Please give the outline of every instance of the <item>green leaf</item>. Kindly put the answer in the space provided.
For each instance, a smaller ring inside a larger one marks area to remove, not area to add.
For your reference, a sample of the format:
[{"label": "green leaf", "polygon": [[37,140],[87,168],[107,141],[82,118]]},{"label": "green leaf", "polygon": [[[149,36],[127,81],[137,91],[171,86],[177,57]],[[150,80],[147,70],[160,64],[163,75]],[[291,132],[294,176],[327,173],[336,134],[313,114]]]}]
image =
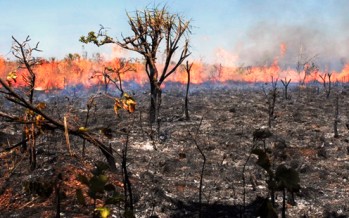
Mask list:
[{"label": "green leaf", "polygon": [[76,189],[76,196],[79,203],[83,205],[86,205],[85,196],[84,198],[83,193],[81,189]]},{"label": "green leaf", "polygon": [[83,43],[87,43],[85,36],[81,36],[79,40],[79,41]]}]

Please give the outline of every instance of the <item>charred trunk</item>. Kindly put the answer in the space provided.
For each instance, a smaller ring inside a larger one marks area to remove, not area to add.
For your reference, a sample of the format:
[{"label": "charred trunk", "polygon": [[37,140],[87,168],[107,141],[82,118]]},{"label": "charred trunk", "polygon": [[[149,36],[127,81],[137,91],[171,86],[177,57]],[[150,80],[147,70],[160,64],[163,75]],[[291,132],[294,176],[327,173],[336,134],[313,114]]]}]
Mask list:
[{"label": "charred trunk", "polygon": [[[187,81],[186,90],[185,101],[184,108],[185,118],[187,121],[190,120],[189,113],[188,104],[189,100],[188,99],[190,84],[190,69],[188,69],[187,72]],[[188,66],[188,61],[187,64]]]},{"label": "charred trunk", "polygon": [[159,84],[156,82],[151,82],[150,85],[151,93],[151,97],[150,101],[151,101],[150,105],[149,114],[149,120],[152,124],[153,123],[158,119],[159,115],[160,108],[161,104],[161,93],[162,91]]},{"label": "charred trunk", "polygon": [[335,110],[334,125],[334,137],[337,138],[339,137],[338,130],[339,114],[339,96],[337,95],[335,99]]}]

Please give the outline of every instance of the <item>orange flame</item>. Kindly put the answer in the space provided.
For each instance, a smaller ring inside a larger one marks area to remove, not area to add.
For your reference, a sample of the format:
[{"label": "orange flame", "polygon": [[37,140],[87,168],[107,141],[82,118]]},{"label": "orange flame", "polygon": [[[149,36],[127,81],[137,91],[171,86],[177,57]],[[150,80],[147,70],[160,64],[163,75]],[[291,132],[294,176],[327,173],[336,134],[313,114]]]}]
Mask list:
[{"label": "orange flame", "polygon": [[[194,61],[191,71],[191,84],[200,84],[208,81],[223,83],[229,81],[254,82],[270,82],[272,78],[289,79],[293,82],[299,82],[304,76],[304,70],[300,72],[290,68],[282,69],[279,64],[279,59],[283,58],[287,51],[287,47],[285,43],[280,44],[280,53],[271,64],[262,66],[250,66],[246,67],[236,66],[238,55],[233,55],[223,49],[217,49],[216,54],[217,60],[219,60],[219,64],[207,64],[200,61]],[[46,90],[57,89],[62,89],[68,86],[80,85],[81,84],[86,87],[103,83],[103,78],[97,77],[92,77],[98,72],[102,72],[105,67],[119,68],[120,64],[120,58],[124,53],[116,46],[112,55],[116,57],[109,61],[91,60],[81,58],[58,60],[44,60],[41,65],[35,66],[34,71],[37,75],[36,80],[36,89]],[[134,71],[123,73],[121,77],[123,81],[132,81],[138,84],[143,85],[147,84],[148,78],[145,71],[143,62],[132,62],[132,67]],[[22,86],[26,84],[22,77],[28,72],[24,69],[16,69],[16,62],[6,60],[0,56],[0,77],[5,78],[8,73],[15,70],[18,76],[16,83],[17,86]],[[340,72],[331,71],[332,75],[331,80],[336,81],[349,82],[349,64],[346,64]],[[177,71],[166,80],[170,82],[187,83],[187,74],[184,67],[179,67]],[[316,80],[322,82],[318,75],[323,75],[330,72],[327,70],[321,71],[314,71],[307,77],[305,83]]]}]

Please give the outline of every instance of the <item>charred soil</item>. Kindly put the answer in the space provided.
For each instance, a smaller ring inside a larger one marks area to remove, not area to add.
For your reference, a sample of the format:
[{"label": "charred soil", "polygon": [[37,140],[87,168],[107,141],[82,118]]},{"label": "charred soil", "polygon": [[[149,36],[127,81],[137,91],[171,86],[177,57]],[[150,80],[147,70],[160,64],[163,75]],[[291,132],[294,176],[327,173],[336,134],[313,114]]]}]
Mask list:
[{"label": "charred soil", "polygon": [[[243,211],[247,217],[253,217],[254,212],[261,206],[261,198],[269,196],[266,181],[267,174],[256,163],[257,157],[252,155],[246,165],[245,172],[246,183],[245,188],[246,205],[243,205],[244,189],[242,180],[243,170],[253,144],[253,134],[256,129],[260,129],[268,125],[268,106],[266,97],[262,89],[243,87],[218,87],[192,89],[189,99],[189,110],[190,120],[184,120],[184,86],[168,86],[162,94],[161,113],[158,122],[150,126],[147,121],[149,94],[143,91],[137,91],[134,97],[137,102],[137,111],[131,114],[124,111],[117,117],[113,111],[113,98],[96,97],[87,127],[89,131],[99,132],[101,141],[114,149],[118,173],[107,172],[108,180],[122,193],[123,189],[120,153],[126,138],[119,134],[129,129],[127,166],[132,185],[135,213],[136,217],[199,217],[199,207],[204,217],[240,217]],[[276,101],[274,118],[270,130],[273,136],[266,138],[266,147],[270,152],[274,166],[283,164],[299,172],[301,190],[295,195],[295,203],[287,205],[287,217],[349,217],[349,154],[348,112],[349,96],[342,86],[339,96],[338,138],[334,136],[335,93],[328,98],[320,91],[311,88],[299,90],[295,89],[290,92],[291,99],[284,99],[280,90]],[[55,217],[57,205],[57,183],[61,184],[59,190],[61,217],[91,217],[94,209],[92,200],[88,198],[86,205],[80,205],[76,197],[76,190],[80,188],[85,192],[87,188],[76,178],[80,173],[89,177],[97,161],[106,161],[99,150],[87,143],[85,156],[81,156],[83,140],[70,135],[72,155],[68,152],[66,140],[63,132],[46,130],[37,140],[37,168],[30,172],[28,153],[21,153],[19,147],[5,152],[5,149],[21,141],[22,126],[2,119],[0,123],[1,162],[0,177],[0,217]],[[67,94],[37,93],[35,97],[39,101],[46,101],[51,115],[60,118],[69,113],[69,125],[82,126],[86,116],[86,104],[89,94],[76,92]],[[206,160],[202,183],[202,204],[199,204],[199,186],[203,159],[196,145],[201,148]],[[110,205],[113,217],[118,217],[122,215],[120,205]],[[282,201],[282,192],[276,192],[276,206],[280,213]],[[2,109],[16,108],[14,104],[2,99]],[[97,200],[97,205],[101,205],[103,200]],[[15,113],[20,113],[14,109],[10,109]]]}]

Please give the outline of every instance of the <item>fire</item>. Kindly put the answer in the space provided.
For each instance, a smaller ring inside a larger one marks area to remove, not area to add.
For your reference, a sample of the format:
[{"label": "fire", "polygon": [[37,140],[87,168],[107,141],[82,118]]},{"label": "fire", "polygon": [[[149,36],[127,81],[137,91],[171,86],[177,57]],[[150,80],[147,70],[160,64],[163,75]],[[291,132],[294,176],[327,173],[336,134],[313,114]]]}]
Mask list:
[{"label": "fire", "polygon": [[[237,81],[253,83],[254,82],[270,82],[272,78],[286,79],[295,82],[299,82],[304,77],[305,71],[303,70],[298,73],[296,69],[290,68],[283,68],[279,65],[279,61],[284,58],[288,48],[284,42],[280,46],[280,53],[276,56],[271,64],[266,64],[262,66],[237,66],[238,55],[230,54],[227,50],[221,49],[216,50],[217,64],[209,64],[198,61],[193,61],[193,65],[191,71],[191,83],[195,84],[199,84],[207,82],[216,82],[223,83],[229,81]],[[72,58],[66,58],[62,60],[44,60],[41,64],[34,67],[34,71],[36,74],[36,90],[64,89],[66,87],[80,85],[87,87],[98,84],[103,84],[103,79],[99,76],[95,76],[105,68],[110,67],[114,69],[119,69],[122,63],[121,57],[126,54],[118,47],[113,47],[113,59],[105,61],[99,59],[95,60],[86,59],[77,55]],[[146,85],[149,81],[142,61],[134,61],[127,63],[131,65],[132,71],[125,72],[121,74],[122,81],[129,82],[134,82],[140,85]],[[341,71],[317,70],[306,76],[306,83],[315,80],[322,82],[319,75],[331,74],[331,81],[349,82],[349,63],[345,65]],[[26,69],[17,69],[17,63],[13,61],[9,61],[0,56],[0,74],[1,78],[6,78],[9,73],[15,71],[17,77],[14,85],[21,86],[25,85],[24,77],[27,72]],[[183,67],[179,67],[175,73],[167,78],[167,82],[175,82],[185,84],[187,83],[187,73]]]},{"label": "fire", "polygon": [[280,56],[283,57],[285,56],[287,49],[287,47],[285,43],[281,43],[280,46]]}]

